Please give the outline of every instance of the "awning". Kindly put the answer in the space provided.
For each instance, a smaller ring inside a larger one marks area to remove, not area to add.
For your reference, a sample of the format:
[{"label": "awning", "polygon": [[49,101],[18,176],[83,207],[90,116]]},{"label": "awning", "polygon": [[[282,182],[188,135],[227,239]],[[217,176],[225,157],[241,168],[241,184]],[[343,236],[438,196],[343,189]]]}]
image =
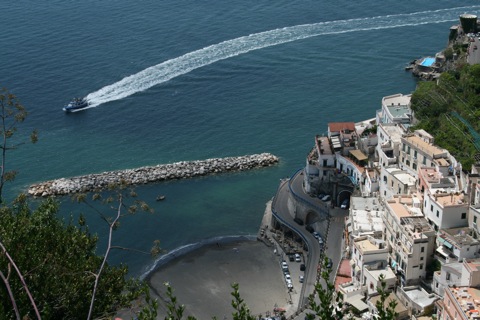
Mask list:
[{"label": "awning", "polygon": [[449,254],[447,252],[443,251],[443,247],[441,246],[437,248],[436,251],[439,254],[446,259],[447,257],[448,259]]},{"label": "awning", "polygon": [[356,158],[359,161],[367,160],[368,158],[362,151],[358,150],[350,150],[350,154]]},{"label": "awning", "polygon": [[442,244],[447,247],[447,248],[452,249],[453,245],[441,237],[437,237],[437,241],[438,240],[440,244]]}]

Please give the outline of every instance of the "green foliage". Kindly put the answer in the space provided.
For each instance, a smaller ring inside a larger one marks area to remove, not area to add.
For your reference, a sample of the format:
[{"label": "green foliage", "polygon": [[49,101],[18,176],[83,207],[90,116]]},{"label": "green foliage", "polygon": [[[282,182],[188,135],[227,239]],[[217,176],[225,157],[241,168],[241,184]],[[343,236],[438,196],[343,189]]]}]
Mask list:
[{"label": "green foliage", "polygon": [[[233,298],[231,303],[234,310],[232,314],[234,320],[256,320],[255,316],[251,315],[250,311],[244,301],[241,297],[239,290],[239,285],[233,282],[232,287],[233,290],[231,294]],[[181,320],[183,317],[185,309],[185,306],[178,303],[177,298],[174,294],[174,290],[169,283],[164,283],[167,289],[166,293],[167,297],[167,301],[166,305],[167,309],[167,316],[163,319],[168,320]],[[196,318],[188,315],[187,320],[196,320]],[[216,319],[215,317],[212,319]]]},{"label": "green foliage", "polygon": [[321,277],[324,283],[324,287],[320,282],[315,285],[315,293],[318,295],[319,303],[315,300],[315,295],[311,295],[309,298],[309,308],[315,313],[308,314],[307,319],[311,320],[316,319],[315,316],[323,320],[334,320],[343,319],[343,296],[340,292],[336,292],[334,285],[329,279],[331,270],[327,268],[328,259],[325,256],[321,273]]},{"label": "green foliage", "polygon": [[[17,125],[25,121],[28,114],[25,108],[21,105],[16,96],[10,93],[5,87],[0,90],[0,136],[2,137],[2,141],[0,144],[1,157],[0,170],[0,204],[3,200],[3,187],[5,182],[14,180],[17,173],[15,170],[6,171],[6,151],[15,149],[23,143],[18,141],[11,143],[10,142],[17,131]],[[30,136],[30,141],[35,144],[38,140],[38,135],[36,130],[33,130]]]},{"label": "green foliage", "polygon": [[377,291],[380,295],[380,299],[376,301],[376,306],[378,317],[378,319],[385,320],[395,320],[398,314],[394,311],[397,305],[397,301],[391,299],[387,306],[385,305],[386,299],[391,295],[387,292],[386,287],[385,277],[382,273],[379,278],[381,284],[380,287],[377,287]]},{"label": "green foliage", "polygon": [[453,60],[454,51],[453,48],[449,47],[450,48],[445,49],[444,54],[446,60],[449,61]]},{"label": "green foliage", "polygon": [[233,316],[233,320],[254,320],[257,318],[253,316],[252,316],[249,309],[246,305],[244,301],[240,296],[239,290],[239,286],[237,283],[233,283],[235,284],[232,284],[233,292],[230,294],[233,296],[232,305],[235,311],[234,310]]},{"label": "green foliage", "polygon": [[[57,218],[58,205],[53,199],[42,201],[36,210],[31,210],[24,196],[17,199],[10,207],[6,206],[0,208],[0,239],[22,273],[43,319],[77,319],[86,318],[89,311],[89,301],[92,296],[95,276],[104,258],[95,254],[97,237],[90,234],[87,227],[77,227],[71,222],[65,223]],[[138,280],[126,280],[127,266],[113,267],[106,264],[98,284],[98,290],[95,301],[94,317],[98,317],[111,315],[121,307],[126,307],[145,290]],[[11,271],[11,265],[4,254],[0,254],[0,271],[8,273],[10,285],[22,317],[34,317],[33,309],[24,289],[18,278]],[[11,299],[9,298],[5,287],[0,287],[0,318],[14,318]]]},{"label": "green foliage", "polygon": [[412,129],[424,129],[434,136],[437,145],[448,150],[457,160],[461,162],[465,170],[469,170],[473,162],[473,155],[479,152],[476,148],[474,142],[478,142],[475,133],[470,132],[469,128],[457,117],[452,115],[456,113],[470,125],[476,132],[480,134],[480,65],[462,65],[458,69],[442,73],[437,82],[420,82],[412,96],[412,109],[418,122]]}]

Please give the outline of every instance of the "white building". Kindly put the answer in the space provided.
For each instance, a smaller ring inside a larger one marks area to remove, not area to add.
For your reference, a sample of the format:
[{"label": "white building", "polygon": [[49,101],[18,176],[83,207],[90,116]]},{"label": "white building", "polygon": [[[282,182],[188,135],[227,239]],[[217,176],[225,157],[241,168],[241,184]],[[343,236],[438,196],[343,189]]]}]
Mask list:
[{"label": "white building", "polygon": [[414,196],[397,195],[385,202],[385,213],[384,217],[385,233],[385,239],[391,248],[390,259],[390,264],[395,270],[401,274],[402,285],[408,285],[418,283],[420,279],[426,277],[426,267],[431,261],[435,246],[435,233],[433,229],[424,218],[419,208],[414,206],[417,202]]},{"label": "white building", "polygon": [[412,194],[416,193],[416,178],[409,173],[396,167],[381,167],[380,176],[381,174],[381,181],[379,185],[379,191],[382,198],[387,199],[391,199],[394,195],[405,194]]},{"label": "white building", "polygon": [[464,194],[440,192],[435,191],[433,194],[427,189],[424,194],[424,206],[423,211],[427,219],[435,228],[435,230],[453,228],[464,227],[468,226],[467,214],[469,205],[465,201]]},{"label": "white building", "polygon": [[473,237],[473,230],[467,227],[465,228],[459,228],[443,229],[439,231],[437,238],[437,248],[436,252],[437,256],[441,262],[447,263],[456,261],[459,262],[465,259],[480,258],[480,241]]},{"label": "white building", "polygon": [[381,239],[383,236],[383,222],[382,217],[384,209],[380,204],[377,198],[373,197],[357,197],[353,196],[350,200],[349,216],[346,222],[347,230],[349,234],[348,238],[351,244],[357,238],[366,236],[370,236],[377,239]]},{"label": "white building", "polygon": [[410,108],[411,95],[396,94],[388,96],[382,98],[382,109],[377,111],[376,118],[378,123],[395,123],[407,127],[411,124],[412,112]]}]

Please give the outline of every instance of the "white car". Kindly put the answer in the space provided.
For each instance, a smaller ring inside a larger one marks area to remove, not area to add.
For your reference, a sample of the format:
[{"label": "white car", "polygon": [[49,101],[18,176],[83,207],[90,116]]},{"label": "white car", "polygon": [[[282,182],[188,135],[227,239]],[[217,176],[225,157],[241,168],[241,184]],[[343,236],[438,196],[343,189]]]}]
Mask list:
[{"label": "white car", "polygon": [[287,283],[290,282],[291,282],[291,278],[290,274],[286,274],[285,277],[285,279]]},{"label": "white car", "polygon": [[304,282],[304,276],[300,275],[299,278],[299,282],[302,283]]},{"label": "white car", "polygon": [[312,233],[315,238],[318,239],[319,239],[320,235],[318,232],[315,231]]},{"label": "white car", "polygon": [[288,271],[288,265],[284,260],[281,265],[283,271]]},{"label": "white car", "polygon": [[297,262],[301,262],[301,257],[297,252],[295,255],[295,261]]},{"label": "white car", "polygon": [[320,237],[319,236],[318,241],[320,246],[323,246],[324,244],[324,242],[322,238]]}]

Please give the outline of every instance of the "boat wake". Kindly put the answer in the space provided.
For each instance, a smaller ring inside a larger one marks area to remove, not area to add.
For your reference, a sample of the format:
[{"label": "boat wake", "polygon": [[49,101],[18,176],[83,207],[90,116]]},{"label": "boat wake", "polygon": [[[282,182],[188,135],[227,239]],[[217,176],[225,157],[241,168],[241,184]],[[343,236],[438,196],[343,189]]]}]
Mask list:
[{"label": "boat wake", "polygon": [[92,108],[107,102],[118,100],[148,89],[154,86],[168,81],[174,78],[210,64],[256,50],[299,40],[323,35],[386,29],[456,21],[461,14],[478,10],[480,6],[469,6],[429,11],[354,19],[333,21],[287,27],[253,34],[229,40],[200,49],[166,61],[148,68],[89,94],[84,98],[90,102],[88,108]]}]

